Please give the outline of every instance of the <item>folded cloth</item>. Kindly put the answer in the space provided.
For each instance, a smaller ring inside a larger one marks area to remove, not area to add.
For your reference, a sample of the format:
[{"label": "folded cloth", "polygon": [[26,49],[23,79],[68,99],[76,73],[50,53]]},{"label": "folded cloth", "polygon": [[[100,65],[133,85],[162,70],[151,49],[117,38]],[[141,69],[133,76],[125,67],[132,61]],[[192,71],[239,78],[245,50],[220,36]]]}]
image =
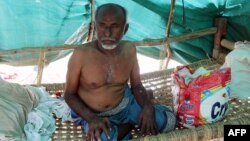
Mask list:
[{"label": "folded cloth", "polygon": [[20,141],[25,140],[25,136],[23,128],[27,120],[28,113],[38,104],[39,98],[31,93],[24,87],[18,84],[5,81],[0,78],[0,130],[1,136],[5,136],[6,137],[15,139]]},{"label": "folded cloth", "polygon": [[51,97],[44,87],[37,87],[27,86],[28,89],[33,93],[38,96],[40,100],[38,106],[31,111],[28,115],[28,119],[27,122],[24,127],[25,132],[27,137],[27,141],[31,141],[35,140],[42,141],[46,141],[51,140],[51,135],[55,132],[56,128],[55,121],[53,114],[54,113],[57,118],[62,118],[62,122],[66,121],[71,120],[70,109],[64,100],[57,99]]},{"label": "folded cloth", "polygon": [[71,120],[71,111],[65,101],[50,97],[48,91],[47,93],[44,87],[23,86],[18,84],[5,81],[0,78],[0,141],[7,139],[7,140],[26,141],[35,141],[33,140],[42,141],[46,141],[50,140],[51,136],[54,132],[56,128],[55,125],[55,119],[53,113],[55,114],[57,118],[62,118],[62,121],[66,121]]},{"label": "folded cloth", "polygon": [[[112,128],[110,132],[110,139],[107,138],[104,132],[101,133],[101,139],[102,141],[113,140],[117,140],[118,134],[118,129],[119,125],[128,123],[134,125],[138,125],[139,120],[139,116],[142,110],[140,106],[136,101],[129,86],[127,85],[125,90],[123,99],[119,105],[113,109],[109,111],[101,113],[96,113],[96,115],[102,117],[104,116],[109,118]],[[174,129],[176,125],[176,118],[174,113],[172,109],[169,107],[161,105],[156,105],[154,106],[155,110],[155,118],[156,124],[160,132],[167,132]],[[78,116],[73,110],[72,112],[72,117],[75,123],[83,126],[85,134],[86,133],[88,133],[88,129],[89,130],[87,121]],[[122,140],[127,140],[130,138],[129,134]]]},{"label": "folded cloth", "polygon": [[51,140],[51,136],[54,132],[56,129],[55,124],[55,120],[53,116],[49,114],[47,114],[39,110],[34,110],[28,114],[28,120],[26,125],[25,123],[24,130],[26,134],[27,140],[28,141],[47,141]]}]

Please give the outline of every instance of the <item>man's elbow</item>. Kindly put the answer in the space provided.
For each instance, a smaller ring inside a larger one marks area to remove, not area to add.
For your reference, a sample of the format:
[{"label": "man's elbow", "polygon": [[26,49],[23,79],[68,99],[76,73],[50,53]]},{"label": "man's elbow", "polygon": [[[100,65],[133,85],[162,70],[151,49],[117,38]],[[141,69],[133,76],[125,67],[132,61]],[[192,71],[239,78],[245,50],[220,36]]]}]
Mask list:
[{"label": "man's elbow", "polygon": [[141,82],[139,83],[135,83],[131,85],[131,89],[134,90],[141,89],[143,86]]},{"label": "man's elbow", "polygon": [[74,96],[71,94],[67,92],[65,92],[64,97],[65,102],[66,102],[69,106]]}]

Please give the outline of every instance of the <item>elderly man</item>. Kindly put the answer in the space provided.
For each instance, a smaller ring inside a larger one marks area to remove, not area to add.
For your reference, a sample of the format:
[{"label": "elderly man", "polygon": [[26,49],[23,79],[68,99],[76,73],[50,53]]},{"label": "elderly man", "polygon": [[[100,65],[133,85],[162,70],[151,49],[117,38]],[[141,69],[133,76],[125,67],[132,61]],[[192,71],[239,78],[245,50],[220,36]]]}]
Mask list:
[{"label": "elderly man", "polygon": [[[65,98],[66,101],[73,111],[71,115],[75,117],[77,123],[83,125],[84,129],[88,136],[88,140],[115,140],[128,139],[130,135],[130,131],[135,125],[139,125],[142,134],[156,134],[159,132],[166,132],[175,128],[176,120],[174,113],[170,108],[160,105],[154,105],[151,100],[149,95],[143,86],[140,79],[139,68],[136,53],[136,47],[128,41],[121,41],[122,37],[127,31],[129,26],[127,23],[127,10],[116,4],[105,4],[97,8],[95,18],[96,36],[97,40],[85,44],[81,47],[75,49],[69,61],[66,81]],[[130,80],[131,88],[127,85]]]}]

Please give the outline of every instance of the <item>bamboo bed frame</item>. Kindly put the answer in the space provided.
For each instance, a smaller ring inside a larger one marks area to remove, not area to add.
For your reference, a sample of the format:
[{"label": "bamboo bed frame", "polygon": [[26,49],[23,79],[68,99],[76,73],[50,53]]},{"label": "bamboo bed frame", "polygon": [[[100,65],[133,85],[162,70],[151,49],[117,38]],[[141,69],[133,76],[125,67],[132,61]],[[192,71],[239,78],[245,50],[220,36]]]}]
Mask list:
[{"label": "bamboo bed frame", "polygon": [[[230,125],[231,124],[235,124],[239,125],[244,124],[250,124],[250,98],[243,101],[233,99],[230,103],[231,103],[229,107],[228,113],[224,119],[218,122],[211,124],[203,125],[193,129],[186,129],[176,128],[176,130],[166,133],[162,133],[156,136],[152,136],[140,137],[136,129],[132,131],[133,136],[132,140],[139,141],[151,140],[154,141],[158,140],[165,141],[165,140],[176,141],[192,140],[193,141],[208,140],[218,138],[222,138],[223,136],[224,125],[226,124]],[[141,75],[142,82],[146,89],[151,88],[153,91],[153,95],[155,100],[160,103],[173,106],[172,100],[171,87],[171,78],[170,76],[174,69],[169,69],[147,73]],[[86,137],[82,130],[81,126],[76,126],[70,122],[61,123],[61,119],[56,119],[56,130],[52,138],[53,141],[81,141],[86,139]],[[221,65],[218,60],[212,59],[205,59],[207,60],[202,60],[198,62],[193,63],[189,65],[191,68],[195,69],[201,66],[209,70],[213,70],[219,68]],[[65,84],[43,84],[42,86],[46,87],[46,89],[50,94],[54,94],[57,92],[64,92],[64,88]]]}]

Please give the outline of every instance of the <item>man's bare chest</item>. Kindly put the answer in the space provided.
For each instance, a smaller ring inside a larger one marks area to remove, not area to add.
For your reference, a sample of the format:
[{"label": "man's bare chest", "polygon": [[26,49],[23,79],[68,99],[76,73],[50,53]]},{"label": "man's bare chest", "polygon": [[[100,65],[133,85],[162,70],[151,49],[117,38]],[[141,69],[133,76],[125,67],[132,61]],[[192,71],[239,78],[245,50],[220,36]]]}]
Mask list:
[{"label": "man's bare chest", "polygon": [[131,66],[127,61],[129,60],[117,59],[106,60],[104,59],[97,59],[95,60],[85,64],[81,71],[81,76],[82,82],[83,80],[85,84],[90,86],[91,87],[99,87],[103,85],[122,84],[126,83],[129,78],[129,75],[131,71]]}]

